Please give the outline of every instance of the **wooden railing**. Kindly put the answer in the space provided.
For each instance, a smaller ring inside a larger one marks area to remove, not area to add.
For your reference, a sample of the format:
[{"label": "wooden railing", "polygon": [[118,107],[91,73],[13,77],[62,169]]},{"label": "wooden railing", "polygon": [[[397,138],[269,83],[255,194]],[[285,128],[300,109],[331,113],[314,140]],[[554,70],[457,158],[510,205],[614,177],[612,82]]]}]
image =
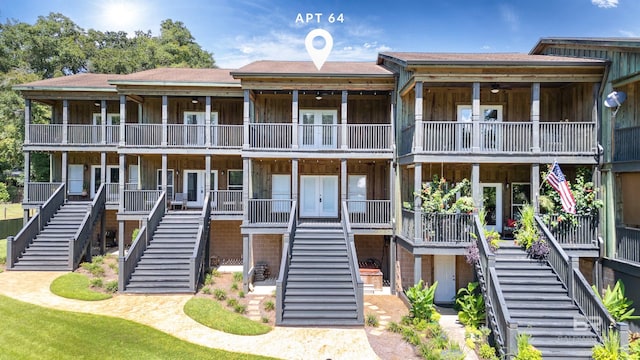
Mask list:
[{"label": "wooden railing", "polygon": [[292,145],[292,123],[251,123],[249,126],[249,143],[251,148],[262,149],[289,149]]},{"label": "wooden railing", "polygon": [[560,153],[571,154],[579,153],[586,154],[593,154],[594,150],[597,146],[596,139],[596,124],[592,122],[562,122],[556,123],[540,122],[540,147],[542,153],[549,153],[556,154]]},{"label": "wooden railing", "polygon": [[552,214],[544,217],[544,223],[558,242],[562,245],[581,245],[598,246],[597,235],[598,215],[574,215],[575,223],[570,220],[558,221],[561,215],[557,214]]},{"label": "wooden railing", "polygon": [[640,137],[640,126],[634,126],[636,127],[619,128],[615,129],[614,136],[615,141],[614,154],[614,161],[629,161],[640,160],[640,147],[637,146],[637,142]]},{"label": "wooden railing", "polygon": [[49,198],[39,210],[19,232],[16,236],[7,238],[7,268],[12,269],[19,256],[24,250],[35,238],[58,210],[65,200],[65,196],[66,188],[65,184],[58,184],[58,188]]},{"label": "wooden railing", "polygon": [[340,147],[341,140],[340,135],[340,127],[336,124],[329,124],[327,125],[321,124],[298,125],[299,142],[298,143],[300,148],[327,149],[336,149]]},{"label": "wooden railing", "polygon": [[30,124],[27,129],[29,132],[29,143],[32,144],[57,145],[62,143],[63,135],[63,124]]},{"label": "wooden railing", "polygon": [[238,215],[242,215],[243,209],[242,194],[242,190],[212,190],[210,198],[211,200],[211,212],[214,214],[223,214],[230,215],[234,214]]},{"label": "wooden railing", "polygon": [[211,127],[211,137],[212,147],[225,148],[241,148],[243,141],[243,125],[217,125]]},{"label": "wooden railing", "polygon": [[157,147],[162,145],[162,124],[147,124],[129,123],[125,125],[125,142],[127,146],[144,146]]},{"label": "wooden railing", "polygon": [[28,126],[29,136],[29,144],[40,145],[61,145],[65,139],[67,144],[74,145],[97,145],[103,143],[110,145],[114,145],[118,144],[120,130],[119,125],[106,125],[106,133],[103,140],[103,125],[77,124],[67,124],[67,136],[64,140],[63,135],[64,124],[31,124]]},{"label": "wooden railing", "polygon": [[24,198],[23,203],[44,203],[50,198],[53,193],[57,191],[62,183],[51,183],[27,182],[25,186],[27,197]]},{"label": "wooden railing", "polygon": [[427,121],[423,123],[423,152],[470,152],[472,144],[472,127],[471,123],[465,122],[443,121]]},{"label": "wooden railing", "polygon": [[199,282],[203,278],[206,271],[207,263],[207,252],[205,251],[208,247],[211,209],[211,202],[210,198],[211,194],[206,194],[197,234],[194,250],[189,260],[189,281],[190,291],[195,292],[197,291]]},{"label": "wooden railing", "polygon": [[621,345],[625,346],[628,342],[628,325],[624,323],[615,321],[608,312],[582,274],[579,268],[579,258],[567,255],[551,233],[538,216],[535,219],[541,237],[546,241],[549,246],[550,251],[547,259],[556,274],[563,283],[568,292],[569,297],[571,297],[585,316],[587,321],[598,337],[602,341],[607,332],[611,329],[615,329],[621,333],[620,339]]},{"label": "wooden railing", "polygon": [[473,230],[473,214],[456,214],[434,213],[423,213],[423,237],[425,242],[452,243],[470,243],[473,239],[471,235]]},{"label": "wooden railing", "polygon": [[68,144],[98,144],[102,142],[102,130],[101,125],[86,125],[68,124]]},{"label": "wooden railing", "polygon": [[480,152],[487,152],[529,153],[532,148],[532,131],[533,127],[531,123],[525,122],[479,122],[480,136]]},{"label": "wooden railing", "polygon": [[168,136],[167,145],[171,147],[204,147],[206,144],[206,125],[190,124],[168,124],[167,127]]},{"label": "wooden railing", "polygon": [[124,208],[125,212],[147,212],[151,211],[158,199],[161,195],[162,191],[160,190],[124,190]]},{"label": "wooden railing", "polygon": [[89,210],[85,216],[79,228],[69,242],[69,257],[68,270],[73,271],[79,264],[82,256],[91,251],[91,240],[93,232],[93,226],[105,209],[106,191],[105,184],[102,184],[99,188],[90,206]]},{"label": "wooden railing", "polygon": [[248,206],[248,217],[249,223],[270,224],[287,224],[289,215],[294,201],[290,199],[249,199]]},{"label": "wooden railing", "polygon": [[364,285],[360,275],[358,261],[357,253],[355,245],[354,236],[349,219],[349,210],[346,202],[342,201],[342,214],[341,221],[347,248],[347,253],[349,260],[349,264],[352,280],[353,288],[356,290],[355,293],[357,309],[357,321],[362,324],[364,323]]},{"label": "wooden railing", "polygon": [[346,203],[349,210],[349,215],[351,224],[356,225],[391,225],[391,200],[347,200]]},{"label": "wooden railing", "polygon": [[106,125],[106,144],[111,145],[116,145],[119,143],[120,137],[120,126],[118,125]]},{"label": "wooden railing", "polygon": [[146,250],[152,237],[155,232],[160,221],[166,212],[166,192],[161,192],[150,213],[146,219],[145,224],[139,231],[137,237],[135,238],[126,255],[119,257],[119,291],[122,292],[124,291],[138,262]]},{"label": "wooden railing", "polygon": [[287,278],[289,270],[292,248],[296,230],[297,229],[296,202],[294,201],[289,214],[289,218],[286,231],[283,235],[283,242],[282,253],[278,278],[276,281],[276,324],[281,324],[283,319],[284,297],[284,289],[286,288]]},{"label": "wooden railing", "polygon": [[640,263],[640,229],[627,227],[619,227],[616,229],[617,243],[617,253],[616,258],[633,262]]},{"label": "wooden railing", "polygon": [[107,204],[118,204],[120,199],[118,198],[120,197],[119,190],[119,183],[105,183],[106,201]]},{"label": "wooden railing", "polygon": [[390,124],[347,124],[347,146],[349,149],[360,150],[391,150],[392,139],[391,126]]},{"label": "wooden railing", "polygon": [[408,209],[402,209],[402,234],[405,238],[409,239],[413,239],[415,236],[415,211]]}]

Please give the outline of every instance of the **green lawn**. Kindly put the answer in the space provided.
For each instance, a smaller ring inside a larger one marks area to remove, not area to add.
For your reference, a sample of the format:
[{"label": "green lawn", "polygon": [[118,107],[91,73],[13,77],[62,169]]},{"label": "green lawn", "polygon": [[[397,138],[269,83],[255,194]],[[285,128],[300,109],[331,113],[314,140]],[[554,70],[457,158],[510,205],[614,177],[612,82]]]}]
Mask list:
[{"label": "green lawn", "polygon": [[[7,247],[7,243],[6,239],[2,239],[1,241],[0,239],[0,265],[2,265],[6,263]],[[0,270],[1,272],[1,268]]]},{"label": "green lawn", "polygon": [[68,273],[57,278],[51,283],[50,288],[51,292],[59,296],[72,299],[90,301],[94,301],[108,299],[112,297],[111,295],[95,291],[90,288],[89,278],[83,274],[75,273]]},{"label": "green lawn", "polygon": [[271,331],[271,327],[267,325],[253,321],[243,316],[230,311],[225,308],[217,301],[209,299],[194,297],[187,302],[184,307],[184,312],[196,321],[208,327],[228,333],[239,335],[260,335]]},{"label": "green lawn", "polygon": [[121,319],[97,315],[76,313],[49,309],[25,303],[0,295],[0,318],[2,322],[0,329],[0,358],[5,359],[232,359],[269,359],[269,358],[230,352],[208,348],[183,341],[147,326]]},{"label": "green lawn", "polygon": [[[0,204],[0,220],[7,219],[22,218],[23,216],[23,211],[22,204],[20,203],[9,203],[7,204]],[[6,213],[6,218],[5,216]]]}]

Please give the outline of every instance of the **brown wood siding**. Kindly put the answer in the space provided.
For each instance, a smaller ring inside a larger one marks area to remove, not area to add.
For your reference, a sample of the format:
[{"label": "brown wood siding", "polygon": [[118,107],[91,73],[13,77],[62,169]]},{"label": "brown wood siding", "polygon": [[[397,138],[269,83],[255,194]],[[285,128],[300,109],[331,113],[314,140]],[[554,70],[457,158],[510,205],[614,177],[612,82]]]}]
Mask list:
[{"label": "brown wood siding", "polygon": [[[84,124],[89,125],[93,123],[93,114],[101,112],[101,106],[95,106],[95,101],[69,101],[68,110],[68,124]],[[58,99],[52,107],[52,118],[51,123],[62,124],[63,120],[63,101]],[[127,102],[127,122],[137,122],[138,113],[136,104],[132,102]],[[107,101],[107,113],[119,113],[119,102],[115,101]]]},{"label": "brown wood siding", "polygon": [[620,175],[621,193],[619,197],[622,203],[622,220],[625,225],[630,226],[640,226],[640,201],[636,200],[640,198],[640,189],[637,187],[640,182],[640,173],[622,173]]},{"label": "brown wood siding", "polygon": [[[241,125],[243,120],[243,103],[241,99],[221,99],[213,98],[211,104],[211,111],[218,112],[219,125],[230,124]],[[184,111],[190,111],[205,112],[205,99],[202,97],[198,97],[198,103],[192,104],[192,98],[174,98],[168,97],[168,124],[184,124]],[[158,97],[150,97],[145,99],[143,107],[143,123],[162,123],[162,99]]]}]

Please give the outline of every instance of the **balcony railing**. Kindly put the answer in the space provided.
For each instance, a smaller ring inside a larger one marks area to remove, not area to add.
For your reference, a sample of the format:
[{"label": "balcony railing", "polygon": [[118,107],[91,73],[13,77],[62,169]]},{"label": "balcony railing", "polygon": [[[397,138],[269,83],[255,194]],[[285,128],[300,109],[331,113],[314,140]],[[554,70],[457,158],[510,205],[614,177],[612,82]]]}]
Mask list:
[{"label": "balcony railing", "polygon": [[596,142],[596,124],[591,122],[568,122],[552,123],[542,122],[540,125],[540,144],[541,152],[557,154],[558,153],[585,153],[592,154],[597,145]]},{"label": "balcony railing", "polygon": [[473,214],[452,214],[430,213],[425,213],[422,215],[423,227],[423,237],[425,242],[452,243],[469,243],[474,240],[472,236],[474,223]]},{"label": "balcony railing", "polygon": [[162,124],[125,124],[125,143],[129,146],[162,146]]},{"label": "balcony railing", "polygon": [[105,183],[106,198],[105,200],[106,204],[118,204],[119,202],[119,184],[117,183]]},{"label": "balcony railing", "polygon": [[242,215],[243,211],[242,190],[212,190],[210,199],[212,203],[211,206],[211,212],[214,214],[237,215]]},{"label": "balcony railing", "polygon": [[640,264],[640,229],[627,227],[619,227],[616,229],[617,241],[617,258],[633,262]]},{"label": "balcony railing", "polygon": [[253,123],[249,125],[249,142],[251,148],[262,149],[289,149],[292,145],[292,123]]},{"label": "balcony railing", "polygon": [[162,190],[124,190],[124,208],[125,212],[138,212],[147,213],[152,210],[154,205],[162,193]]},{"label": "balcony railing", "polygon": [[60,186],[63,183],[54,183],[30,182],[25,184],[25,192],[27,195],[22,202],[26,203],[45,203],[53,194]]},{"label": "balcony railing", "polygon": [[301,148],[324,149],[336,149],[340,147],[339,125],[334,124],[324,125],[325,124],[319,125],[314,124],[310,125],[305,124],[303,125],[299,125],[298,131],[299,137],[299,145]]},{"label": "balcony railing", "polygon": [[63,135],[63,125],[59,124],[30,124],[28,127],[29,135],[30,141],[29,139],[30,144],[56,145],[62,143]]},{"label": "balcony railing", "polygon": [[168,140],[167,142],[168,146],[189,147],[204,147],[206,143],[206,129],[205,125],[189,124],[167,124]]},{"label": "balcony railing", "polygon": [[391,200],[346,200],[350,223],[355,226],[364,225],[390,225],[391,221]]},{"label": "balcony railing", "polygon": [[241,148],[243,141],[243,125],[217,125],[211,127],[211,142],[213,147],[226,148]]},{"label": "balcony railing", "polygon": [[402,209],[402,234],[405,238],[409,239],[413,239],[415,235],[415,211],[407,209]]},{"label": "balcony railing", "polygon": [[532,124],[525,122],[480,122],[480,151],[485,152],[496,152],[525,153],[530,152],[532,147]]},{"label": "balcony railing", "polygon": [[557,241],[563,246],[598,246],[597,233],[598,217],[594,215],[578,215],[574,216],[575,222],[570,220],[558,221],[561,215],[555,214],[544,217],[545,224]]},{"label": "balcony railing", "polygon": [[423,123],[424,134],[423,151],[428,152],[441,152],[470,151],[472,143],[472,125],[469,123],[446,121],[428,121]]},{"label": "balcony railing", "polygon": [[348,133],[347,142],[347,146],[349,149],[366,150],[390,150],[392,142],[391,125],[387,124],[347,124]]},{"label": "balcony railing", "polygon": [[120,137],[120,126],[118,125],[107,125],[106,128],[106,144],[115,145],[119,143]]},{"label": "balcony railing", "polygon": [[254,224],[275,224],[286,225],[289,219],[289,214],[294,200],[288,199],[249,199],[248,206],[248,222]]},{"label": "balcony railing", "polygon": [[632,127],[615,129],[615,140],[614,161],[629,161],[640,160],[640,147],[637,146],[637,141],[640,137],[640,125],[635,127]]}]

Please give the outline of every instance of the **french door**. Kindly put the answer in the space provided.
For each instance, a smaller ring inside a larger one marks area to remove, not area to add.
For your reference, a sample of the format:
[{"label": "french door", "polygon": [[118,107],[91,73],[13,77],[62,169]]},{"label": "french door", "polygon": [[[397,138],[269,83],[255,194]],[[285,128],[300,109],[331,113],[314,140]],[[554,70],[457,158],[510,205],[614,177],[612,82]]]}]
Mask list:
[{"label": "french door", "polygon": [[[183,178],[183,192],[185,193],[188,207],[202,207],[204,204],[205,192],[206,170],[185,170]],[[217,180],[218,182],[217,170],[215,170],[210,173],[211,179],[211,189],[215,191],[218,187]]]},{"label": "french door", "polygon": [[[101,184],[101,165],[92,165],[91,174],[91,178],[90,197],[93,199],[99,188]],[[115,165],[108,165],[106,171],[107,169],[106,178],[106,183],[119,184],[119,166]]]},{"label": "french door", "polygon": [[300,196],[301,200],[300,209],[300,217],[322,217],[333,218],[338,216],[338,176],[328,175],[316,176],[304,175],[300,177]]},{"label": "french door", "polygon": [[302,148],[337,148],[337,135],[338,129],[336,124],[337,118],[337,110],[300,110],[300,122],[299,143]]},{"label": "french door", "polygon": [[502,232],[502,220],[503,216],[502,195],[502,184],[498,183],[481,183],[480,185],[482,193],[482,205],[484,209],[486,225],[486,229]]}]

